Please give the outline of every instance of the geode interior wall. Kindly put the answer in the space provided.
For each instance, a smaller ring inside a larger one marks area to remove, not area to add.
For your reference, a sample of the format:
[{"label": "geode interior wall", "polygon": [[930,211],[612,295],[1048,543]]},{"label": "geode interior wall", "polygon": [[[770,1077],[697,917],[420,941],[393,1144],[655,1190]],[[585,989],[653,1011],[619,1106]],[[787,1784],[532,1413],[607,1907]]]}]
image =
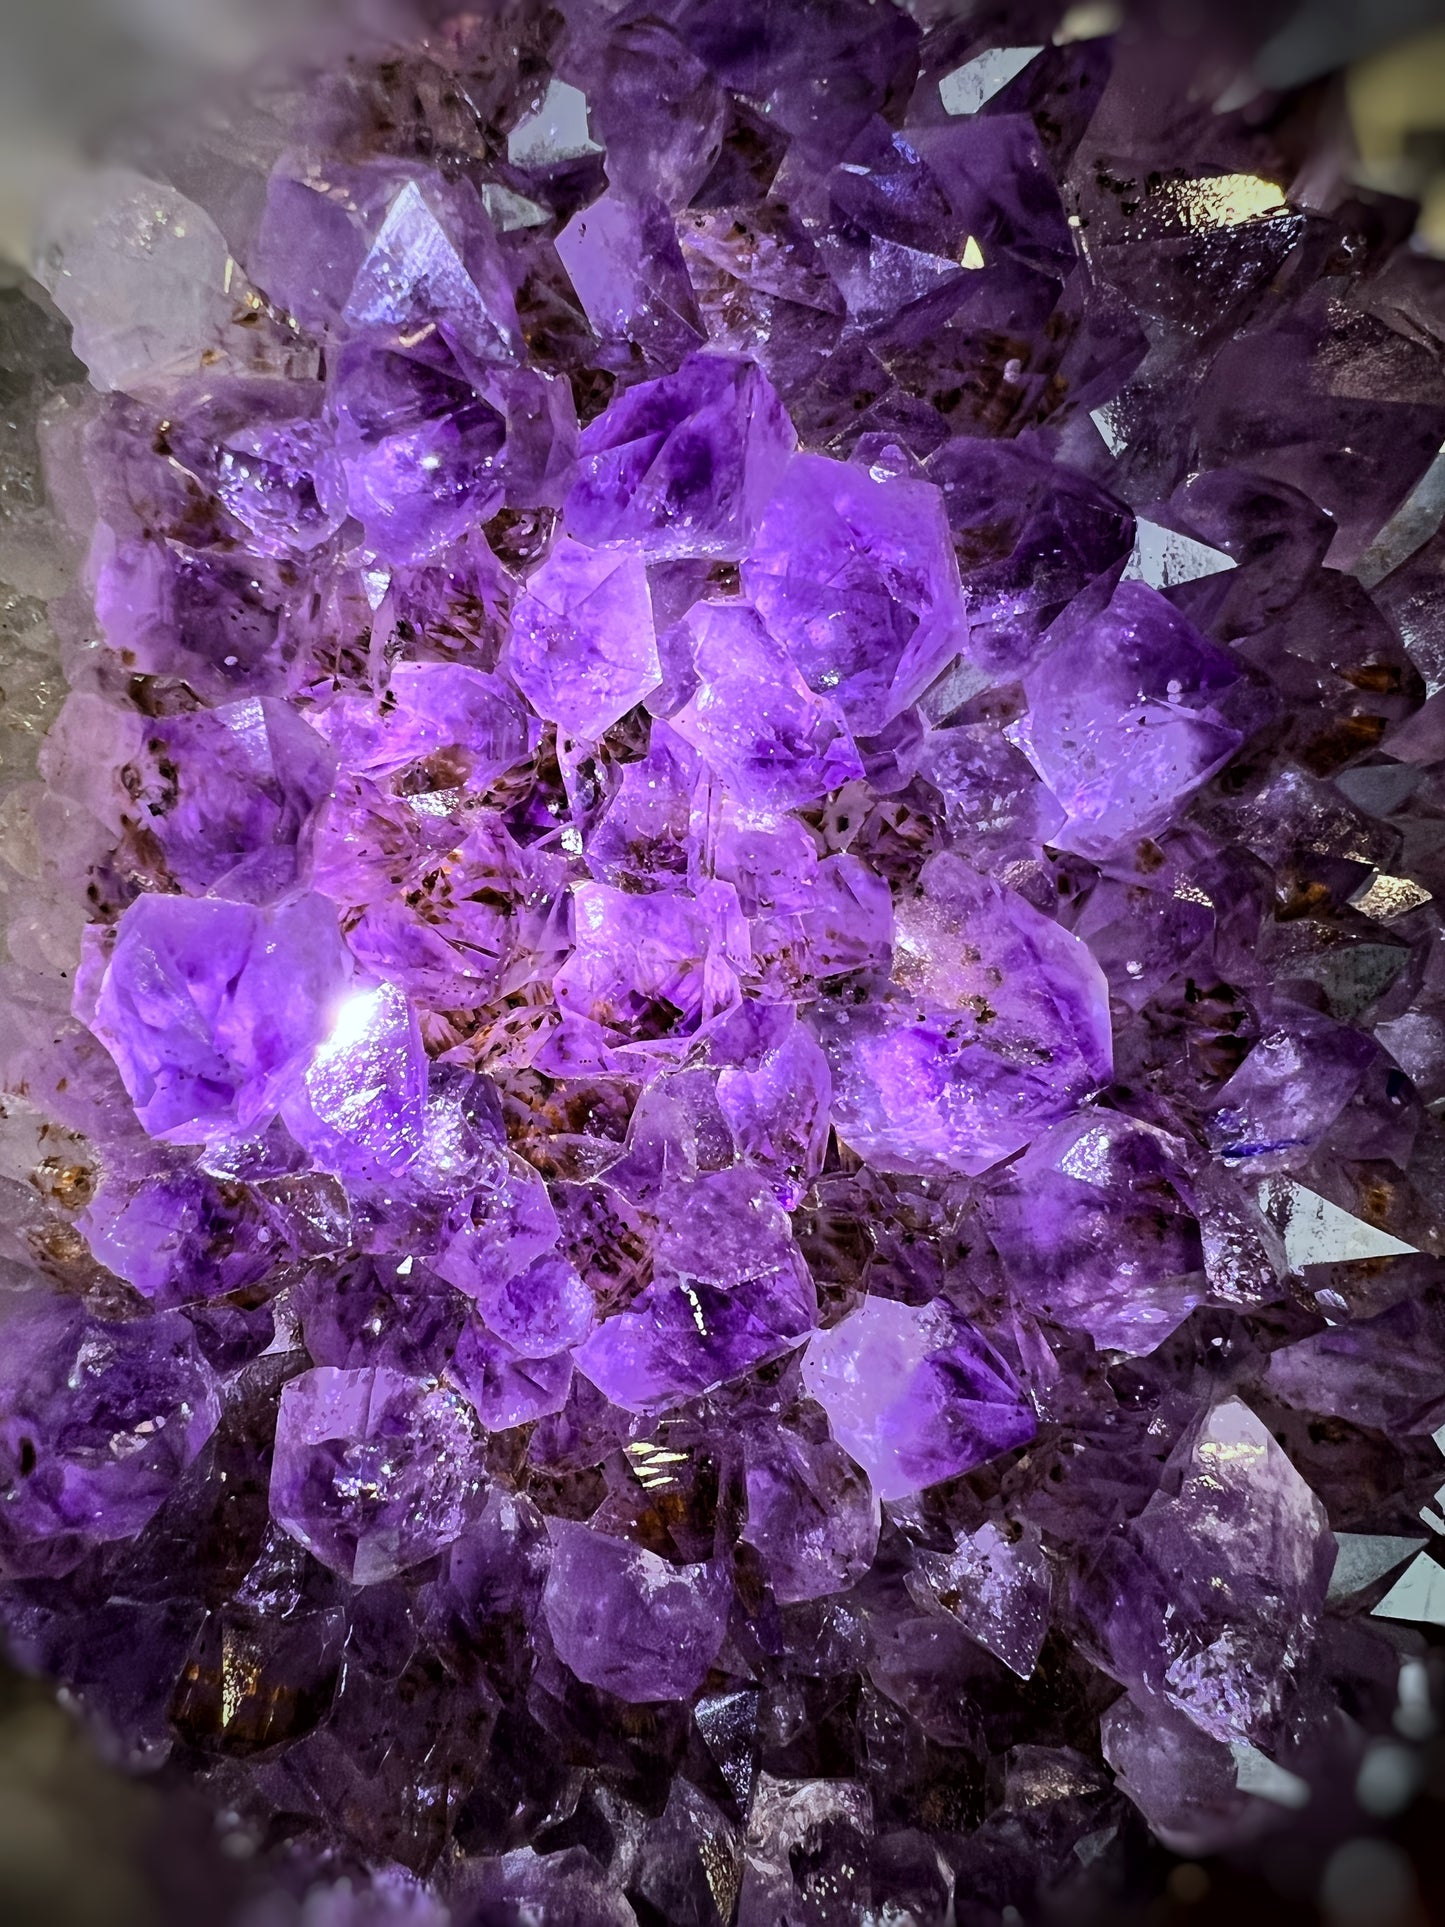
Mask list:
[{"label": "geode interior wall", "polygon": [[[1445,1419],[1445,963],[1445,543],[1421,517],[1445,431],[1445,269],[1412,248],[1409,204],[1347,188],[1324,96],[1261,93],[1227,35],[1186,61],[1097,9],[948,14],[873,1],[496,4],[261,80],[230,115],[148,133],[52,200],[36,262],[90,381],[74,383],[58,321],[41,330],[46,485],[79,566],[69,588],[41,565],[70,693],[3,813],[5,1290],[0,1305],[0,1609],[13,1654],[57,1679],[127,1761],[201,1783],[234,1836],[301,1867],[377,1876],[365,1919],[651,1923],[982,1922],[1103,1892],[1153,1834],[1185,1853],[1239,1846],[1308,1806],[1325,1832],[1359,1824],[1351,1790],[1373,1747],[1428,1724],[1428,1640],[1445,1588],[1425,1545]],[[11,700],[53,711],[39,605]]]}]

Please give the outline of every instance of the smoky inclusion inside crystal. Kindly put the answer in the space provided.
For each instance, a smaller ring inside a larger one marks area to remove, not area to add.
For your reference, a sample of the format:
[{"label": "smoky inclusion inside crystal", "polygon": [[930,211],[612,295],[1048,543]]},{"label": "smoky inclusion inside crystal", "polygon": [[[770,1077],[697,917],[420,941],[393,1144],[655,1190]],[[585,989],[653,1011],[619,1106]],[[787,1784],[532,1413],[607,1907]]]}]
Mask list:
[{"label": "smoky inclusion inside crystal", "polygon": [[1084,1918],[1155,1838],[1182,1854],[1243,1849],[1311,1813],[1337,1832],[1371,1749],[1421,1733],[1445,1463],[1445,1009],[1441,551],[1418,492],[1445,437],[1445,267],[1409,243],[1411,210],[1332,175],[1320,104],[1264,89],[1229,33],[1192,67],[1113,8],[969,10],[889,0],[668,0],[656,7],[488,0],[355,23],[343,48],[161,129],[51,198],[36,259],[52,308],[0,309],[27,338],[0,534],[6,644],[0,1098],[0,1623],[17,1662],[56,1679],[124,1762],[187,1775],[234,1846],[337,1927],[779,1927]]}]

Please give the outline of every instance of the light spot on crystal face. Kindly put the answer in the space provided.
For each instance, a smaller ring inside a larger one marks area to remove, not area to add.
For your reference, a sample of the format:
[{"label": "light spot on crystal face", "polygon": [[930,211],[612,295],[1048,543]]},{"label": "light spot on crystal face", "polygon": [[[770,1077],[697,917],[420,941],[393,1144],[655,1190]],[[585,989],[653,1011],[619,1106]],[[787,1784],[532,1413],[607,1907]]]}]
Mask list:
[{"label": "light spot on crystal face", "polygon": [[1288,201],[1277,184],[1253,175],[1229,174],[1166,184],[1162,190],[1169,212],[1182,226],[1197,231],[1211,231],[1289,213]]},{"label": "light spot on crystal face", "polygon": [[942,77],[938,84],[939,97],[946,113],[952,116],[972,115],[1028,66],[1042,50],[1038,45],[989,49]]},{"label": "light spot on crystal face", "polygon": [[541,167],[603,151],[590,137],[587,97],[579,88],[553,77],[536,112],[523,118],[507,136],[508,161],[519,167]]},{"label": "light spot on crystal face", "polygon": [[1118,31],[1123,22],[1124,10],[1117,0],[1078,0],[1067,9],[1053,35],[1054,44],[1061,45],[1103,37]]}]

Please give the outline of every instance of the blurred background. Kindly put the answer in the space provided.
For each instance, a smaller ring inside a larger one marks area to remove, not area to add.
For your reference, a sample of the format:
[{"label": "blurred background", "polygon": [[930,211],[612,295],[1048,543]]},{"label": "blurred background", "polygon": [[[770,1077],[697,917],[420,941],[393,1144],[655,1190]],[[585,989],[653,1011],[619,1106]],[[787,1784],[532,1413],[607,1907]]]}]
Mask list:
[{"label": "blurred background", "polygon": [[[57,695],[41,601],[56,592],[67,558],[48,547],[34,423],[47,395],[83,377],[57,317],[26,274],[31,226],[40,198],[91,154],[117,147],[143,156],[147,124],[182,113],[201,128],[229,73],[323,49],[328,37],[398,30],[408,11],[401,0],[0,0],[0,785],[25,769]],[[136,1781],[113,1768],[50,1690],[0,1665],[0,1927],[286,1927],[310,1927],[315,1911],[276,1891],[272,1875],[224,1851],[209,1811],[163,1775]],[[1360,186],[1420,203],[1414,246],[1445,258],[1445,0],[1165,0],[1091,0],[1088,30],[1148,33],[1179,43],[1231,33],[1248,52],[1246,80],[1267,91],[1297,90],[1327,128],[1343,113],[1351,151],[1327,159]],[[1425,1927],[1445,1920],[1445,1738],[1404,1749],[1396,1784],[1381,1787],[1376,1834],[1340,1844],[1323,1862],[1316,1842],[1271,1835],[1254,1863],[1194,1864],[1156,1850],[1141,1857],[1128,1891],[1110,1897],[1097,1920],[1058,1927],[1144,1926]],[[912,0],[927,21],[970,12],[970,0]]]}]

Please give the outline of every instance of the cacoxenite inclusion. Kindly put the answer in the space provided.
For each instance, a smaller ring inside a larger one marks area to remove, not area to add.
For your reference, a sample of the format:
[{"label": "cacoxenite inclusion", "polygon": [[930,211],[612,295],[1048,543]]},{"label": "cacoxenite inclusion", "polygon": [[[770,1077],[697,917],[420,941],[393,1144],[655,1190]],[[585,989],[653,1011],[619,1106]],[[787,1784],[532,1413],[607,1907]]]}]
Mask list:
[{"label": "cacoxenite inclusion", "polygon": [[293,1887],[323,1869],[368,1879],[357,1920],[850,1927],[1082,1904],[1153,1830],[1185,1852],[1249,1840],[1301,1798],[1327,1802],[1395,1717],[1406,1634],[1370,1619],[1440,1473],[1445,1341],[1439,1214],[1445,1039],[1434,893],[1444,880],[1436,538],[1406,561],[1391,520],[1445,438],[1445,283],[1391,203],[1289,192],[1298,130],[1260,105],[1183,108],[1145,34],[1090,39],[861,0],[598,9],[572,2],[461,13],[308,76],[227,151],[103,170],[56,201],[39,262],[92,379],[50,425],[51,473],[85,557],[67,602],[69,695],[11,815],[27,825],[38,937],[15,939],[4,985],[7,1143],[33,1140],[44,1200],[16,1218],[0,1315],[0,1607],[14,1654],[63,1681],[135,1764],[178,1761]]}]

